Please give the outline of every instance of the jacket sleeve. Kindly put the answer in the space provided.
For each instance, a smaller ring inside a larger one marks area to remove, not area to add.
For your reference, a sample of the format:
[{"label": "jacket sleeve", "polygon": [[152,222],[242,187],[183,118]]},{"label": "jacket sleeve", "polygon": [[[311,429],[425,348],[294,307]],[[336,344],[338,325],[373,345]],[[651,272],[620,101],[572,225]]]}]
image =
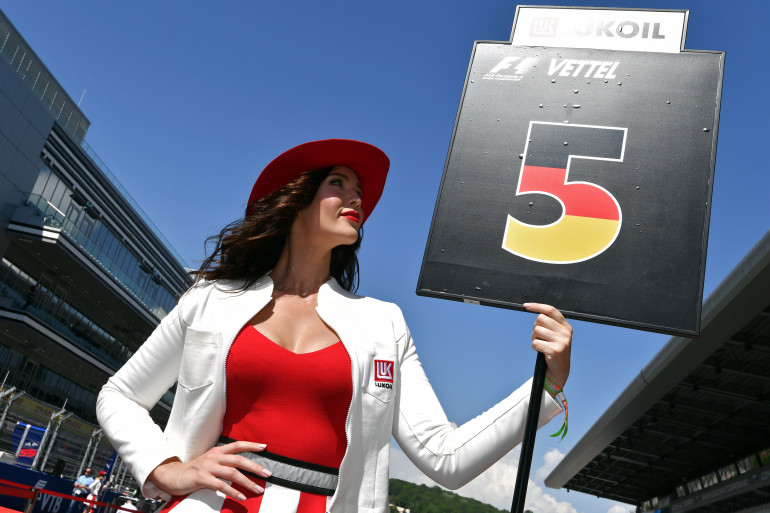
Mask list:
[{"label": "jacket sleeve", "polygon": [[[423,369],[407,327],[400,317],[402,338],[399,343],[402,358],[399,372],[393,428],[393,436],[406,455],[425,474],[440,485],[450,489],[460,488],[479,475],[519,444],[523,438],[531,388],[531,379],[490,409],[459,427],[449,422]],[[542,426],[561,411],[561,406],[544,390],[538,422],[538,428]]]},{"label": "jacket sleeve", "polygon": [[161,429],[149,415],[149,411],[177,380],[181,363],[186,327],[182,314],[184,295],[179,303],[161,322],[146,341],[121,369],[106,382],[97,398],[96,408],[97,418],[106,435],[135,478],[145,496],[157,497],[162,491],[147,479],[149,473],[163,461],[177,455],[177,451],[167,439]]}]

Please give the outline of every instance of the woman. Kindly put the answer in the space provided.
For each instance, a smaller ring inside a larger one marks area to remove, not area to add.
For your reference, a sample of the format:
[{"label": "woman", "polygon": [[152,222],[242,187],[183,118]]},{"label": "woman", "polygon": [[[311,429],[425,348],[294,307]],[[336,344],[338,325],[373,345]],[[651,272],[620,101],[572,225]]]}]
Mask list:
[{"label": "woman", "polygon": [[[423,371],[400,310],[395,305],[355,295],[357,272],[356,252],[361,240],[361,227],[382,193],[390,161],[380,149],[365,143],[346,140],[326,140],[303,144],[280,155],[263,170],[253,188],[244,219],[225,228],[216,239],[216,247],[197,273],[197,281],[129,362],[108,381],[98,398],[97,411],[102,427],[148,496],[175,497],[165,507],[177,513],[219,511],[388,512],[388,458],[391,433],[410,459],[433,480],[449,488],[458,488],[488,468],[521,441],[531,384],[527,383],[483,414],[458,428],[447,419]],[[534,349],[547,355],[548,378],[563,386],[569,373],[571,328],[556,308],[530,303],[528,310],[538,313],[532,337]],[[152,422],[147,412],[175,382],[179,382],[165,433]],[[559,404],[546,392],[539,421],[540,426],[561,411]]]},{"label": "woman", "polygon": [[103,485],[103,481],[106,475],[106,471],[102,470],[94,480],[88,486],[88,494],[83,513],[92,513],[97,507],[97,501]]}]

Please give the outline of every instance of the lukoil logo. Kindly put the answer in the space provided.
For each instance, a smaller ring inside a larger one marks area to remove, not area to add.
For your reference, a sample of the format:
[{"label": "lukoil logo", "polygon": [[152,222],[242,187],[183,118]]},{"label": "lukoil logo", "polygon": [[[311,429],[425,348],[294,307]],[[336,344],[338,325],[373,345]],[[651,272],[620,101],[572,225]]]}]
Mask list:
[{"label": "lukoil logo", "polygon": [[544,17],[534,17],[530,27],[530,35],[534,37],[553,37],[557,34],[558,18]]},{"label": "lukoil logo", "polygon": [[[524,75],[533,69],[538,62],[538,58],[528,57],[522,58],[518,56],[506,56],[486,74],[482,78],[488,80],[497,80],[520,81]],[[512,71],[504,74],[500,72],[506,70]]]},{"label": "lukoil logo", "polygon": [[392,384],[394,380],[394,362],[386,360],[374,360],[374,368],[375,372],[374,376],[375,386],[382,388],[392,388]]},{"label": "lukoil logo", "polygon": [[585,37],[598,37],[611,38],[618,37],[628,39],[634,38],[643,39],[666,39],[665,34],[661,34],[661,22],[639,22],[628,20],[623,21],[609,20],[603,20],[576,22],[572,24],[563,24],[559,30],[559,19],[554,17],[536,17],[531,20],[530,31],[530,37],[555,37],[559,35]]}]

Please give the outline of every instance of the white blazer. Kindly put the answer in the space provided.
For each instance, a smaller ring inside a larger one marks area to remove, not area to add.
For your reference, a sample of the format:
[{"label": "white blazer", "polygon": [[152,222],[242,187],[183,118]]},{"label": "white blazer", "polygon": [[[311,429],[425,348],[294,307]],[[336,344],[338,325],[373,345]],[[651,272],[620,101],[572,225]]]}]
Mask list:
[{"label": "white blazer", "polygon": [[[348,293],[333,279],[323,285],[318,294],[318,315],[338,334],[352,361],[353,394],[346,424],[347,448],[340,470],[338,487],[330,503],[330,512],[388,513],[389,454],[391,434],[412,462],[434,481],[452,490],[461,487],[489,467],[522,441],[531,385],[531,380],[486,412],[459,427],[449,422],[422,368],[401,311],[396,305]],[[104,386],[97,400],[97,415],[102,428],[148,497],[166,496],[147,477],[153,469],[173,455],[188,462],[217,444],[225,410],[225,362],[230,347],[240,329],[272,299],[273,281],[266,275],[244,292],[234,292],[241,284],[226,281],[206,282],[191,288],[135,354]],[[165,431],[155,424],[147,413],[173,384],[178,383],[172,410]],[[539,422],[541,427],[562,410],[558,403],[544,392]],[[392,370],[392,385],[388,384],[388,369]],[[377,372],[375,360],[382,362]]]}]

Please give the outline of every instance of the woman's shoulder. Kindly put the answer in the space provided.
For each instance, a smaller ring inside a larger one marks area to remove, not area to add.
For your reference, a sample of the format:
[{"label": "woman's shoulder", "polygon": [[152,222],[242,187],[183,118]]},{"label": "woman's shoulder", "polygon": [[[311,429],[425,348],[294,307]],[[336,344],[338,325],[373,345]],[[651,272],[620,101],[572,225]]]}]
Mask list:
[{"label": "woman's shoulder", "polygon": [[403,315],[401,310],[397,304],[392,302],[347,291],[333,281],[329,283],[332,285],[331,289],[335,294],[335,301],[345,303],[345,308],[351,311],[356,311],[369,316],[386,317],[394,321],[398,321],[403,322]]},{"label": "woman's shoulder", "polygon": [[215,311],[224,308],[228,308],[232,305],[231,301],[248,301],[258,296],[261,290],[267,290],[267,283],[263,277],[250,284],[244,280],[200,280],[193,284],[181,297],[177,306],[179,315],[188,325],[196,317],[209,310],[213,305],[218,305]]},{"label": "woman's shoulder", "polygon": [[194,283],[185,293],[183,298],[199,299],[210,296],[225,297],[236,295],[244,292],[258,290],[266,287],[270,282],[269,278],[264,276],[253,281],[242,279],[235,280],[225,279],[211,280],[201,279]]}]

